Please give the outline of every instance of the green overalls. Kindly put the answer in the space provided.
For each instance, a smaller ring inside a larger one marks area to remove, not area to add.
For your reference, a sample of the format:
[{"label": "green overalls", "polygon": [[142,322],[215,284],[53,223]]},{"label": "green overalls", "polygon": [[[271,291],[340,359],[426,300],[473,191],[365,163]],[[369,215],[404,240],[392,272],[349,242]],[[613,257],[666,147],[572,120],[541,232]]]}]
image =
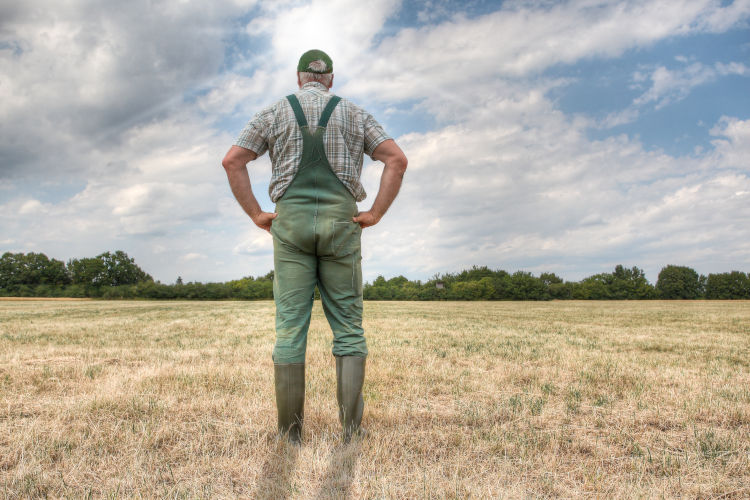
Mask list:
[{"label": "green overalls", "polygon": [[321,116],[317,127],[312,134],[299,102],[294,94],[287,97],[303,136],[303,150],[298,172],[290,185],[276,205],[277,217],[273,220],[271,230],[274,246],[274,296],[276,304],[276,342],[273,353],[274,364],[304,363],[315,285],[319,290],[324,311],[334,335],[333,352],[334,356],[354,356],[365,358],[368,353],[362,325],[361,227],[351,219],[359,213],[355,199],[333,171],[326,157],[323,139],[328,121],[340,98],[332,95]]}]

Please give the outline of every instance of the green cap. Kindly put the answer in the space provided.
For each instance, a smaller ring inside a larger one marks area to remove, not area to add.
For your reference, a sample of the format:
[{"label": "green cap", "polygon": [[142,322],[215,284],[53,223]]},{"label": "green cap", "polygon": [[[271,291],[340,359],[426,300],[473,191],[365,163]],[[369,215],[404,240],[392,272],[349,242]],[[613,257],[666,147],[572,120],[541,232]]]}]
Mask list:
[{"label": "green cap", "polygon": [[[332,65],[332,61],[326,53],[320,50],[314,49],[306,52],[300,58],[297,70],[299,72],[322,73],[332,73],[333,68]],[[311,63],[318,60],[324,61],[326,69],[322,71],[313,69],[309,67]]]}]

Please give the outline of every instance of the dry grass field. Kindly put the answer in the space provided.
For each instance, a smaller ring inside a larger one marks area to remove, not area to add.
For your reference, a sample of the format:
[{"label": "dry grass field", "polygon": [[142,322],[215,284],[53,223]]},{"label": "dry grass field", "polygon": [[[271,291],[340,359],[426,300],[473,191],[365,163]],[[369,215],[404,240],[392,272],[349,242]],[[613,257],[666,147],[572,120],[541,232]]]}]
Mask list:
[{"label": "dry grass field", "polygon": [[331,336],[318,302],[315,306],[308,352],[305,445],[296,448],[276,439],[272,373],[273,309],[272,302],[1,301],[0,306],[0,498],[60,497],[127,498],[522,498],[537,497],[750,498],[750,302],[365,303],[370,353],[365,390],[367,437],[342,446],[335,406],[335,372],[330,350]]}]

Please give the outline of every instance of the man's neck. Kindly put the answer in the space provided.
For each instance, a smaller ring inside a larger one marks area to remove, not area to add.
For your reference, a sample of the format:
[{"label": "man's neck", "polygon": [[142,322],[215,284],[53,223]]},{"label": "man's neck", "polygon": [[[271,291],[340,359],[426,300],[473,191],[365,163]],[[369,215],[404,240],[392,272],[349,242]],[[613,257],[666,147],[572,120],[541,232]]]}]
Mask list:
[{"label": "man's neck", "polygon": [[319,82],[311,81],[313,82],[308,82],[302,85],[301,90],[314,88],[320,90],[328,92],[327,91],[330,89],[323,84]]}]

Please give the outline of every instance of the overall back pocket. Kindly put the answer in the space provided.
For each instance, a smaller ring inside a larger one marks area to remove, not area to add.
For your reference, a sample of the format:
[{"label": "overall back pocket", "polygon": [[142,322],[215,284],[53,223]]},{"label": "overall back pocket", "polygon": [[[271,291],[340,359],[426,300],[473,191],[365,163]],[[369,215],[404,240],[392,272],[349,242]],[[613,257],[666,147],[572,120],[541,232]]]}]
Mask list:
[{"label": "overall back pocket", "polygon": [[331,251],[333,255],[339,257],[349,255],[360,248],[361,228],[358,223],[351,221],[334,221],[332,224],[332,246]]}]

